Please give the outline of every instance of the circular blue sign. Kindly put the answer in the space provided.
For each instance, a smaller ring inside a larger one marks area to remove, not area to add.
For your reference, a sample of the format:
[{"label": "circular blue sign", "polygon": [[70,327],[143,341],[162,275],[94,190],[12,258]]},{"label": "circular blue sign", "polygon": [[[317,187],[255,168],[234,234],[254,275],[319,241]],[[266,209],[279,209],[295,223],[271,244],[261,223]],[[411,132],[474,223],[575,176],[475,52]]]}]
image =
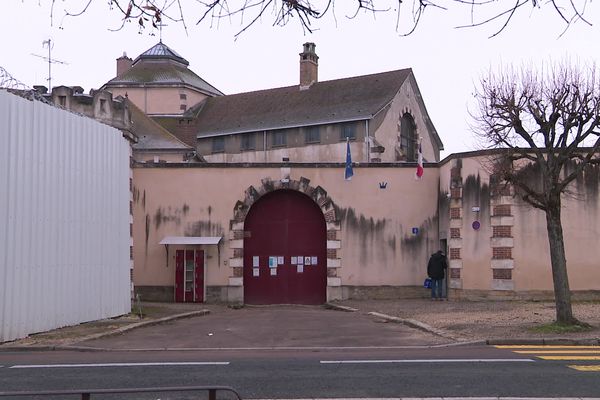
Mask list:
[{"label": "circular blue sign", "polygon": [[479,230],[481,225],[480,226],[480,222],[476,220],[472,224],[472,228],[475,230]]}]

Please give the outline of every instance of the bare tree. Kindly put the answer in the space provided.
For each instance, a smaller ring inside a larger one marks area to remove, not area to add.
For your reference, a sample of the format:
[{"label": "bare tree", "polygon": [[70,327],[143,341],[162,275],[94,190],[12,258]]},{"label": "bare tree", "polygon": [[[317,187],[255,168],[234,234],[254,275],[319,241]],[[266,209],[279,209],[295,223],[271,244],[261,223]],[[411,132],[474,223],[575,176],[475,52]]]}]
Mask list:
[{"label": "bare tree", "polygon": [[562,324],[578,324],[572,313],[571,301],[561,217],[561,200],[574,180],[583,174],[587,165],[600,164],[600,86],[596,66],[581,68],[566,63],[562,65],[553,65],[542,71],[526,68],[495,74],[490,72],[486,78],[482,79],[476,93],[478,104],[476,116],[477,134],[492,147],[501,149],[493,163],[492,171],[500,179],[515,187],[515,192],[527,203],[545,213],[556,304],[556,321]]},{"label": "bare tree", "polygon": [[[118,30],[124,28],[126,22],[136,21],[140,33],[146,29],[158,29],[164,19],[182,24],[187,32],[189,20],[197,24],[208,23],[211,27],[223,20],[230,22],[239,17],[241,28],[236,37],[260,20],[271,18],[273,25],[282,26],[295,19],[305,31],[312,32],[318,20],[329,14],[336,15],[335,6],[340,5],[345,11],[344,17],[350,19],[357,17],[359,13],[366,12],[370,13],[391,12],[396,13],[396,28],[402,35],[409,35],[416,30],[427,9],[443,10],[458,9],[464,10],[467,23],[458,23],[457,28],[486,26],[496,24],[495,31],[491,36],[495,36],[504,30],[518,13],[550,8],[565,30],[574,23],[580,21],[591,25],[584,17],[588,0],[551,0],[543,2],[539,0],[414,0],[407,2],[400,0],[345,0],[341,3],[334,0],[108,0],[109,10],[122,16],[121,24],[112,30]],[[80,16],[88,10],[93,0],[51,0],[50,16],[52,21],[59,3],[64,9],[64,14],[61,20],[61,28],[66,17]]]}]

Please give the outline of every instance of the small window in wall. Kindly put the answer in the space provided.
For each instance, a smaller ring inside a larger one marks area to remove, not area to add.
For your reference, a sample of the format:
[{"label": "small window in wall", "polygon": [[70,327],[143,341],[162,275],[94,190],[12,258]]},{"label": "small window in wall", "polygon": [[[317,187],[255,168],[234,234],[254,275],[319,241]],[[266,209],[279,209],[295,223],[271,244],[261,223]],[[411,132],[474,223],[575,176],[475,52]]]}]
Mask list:
[{"label": "small window in wall", "polygon": [[320,141],[320,131],[319,126],[313,126],[305,128],[305,142],[308,143],[319,143]]},{"label": "small window in wall", "polygon": [[413,118],[410,114],[406,113],[402,116],[401,121],[400,148],[405,157],[405,161],[412,162],[416,161],[416,145],[417,141],[416,134],[416,126]]},{"label": "small window in wall", "polygon": [[254,150],[255,148],[255,137],[256,137],[254,133],[245,133],[247,134],[242,134],[241,139],[241,150]]},{"label": "small window in wall", "polygon": [[341,125],[341,139],[345,141],[347,137],[351,140],[357,139],[356,138],[356,123],[352,122],[348,123],[345,123]]},{"label": "small window in wall", "polygon": [[223,135],[219,137],[214,137],[212,140],[212,152],[215,153],[224,152],[225,139]]},{"label": "small window in wall", "polygon": [[275,131],[271,133],[272,143],[272,147],[282,147],[287,145],[287,138],[284,131]]},{"label": "small window in wall", "polygon": [[180,105],[180,110],[185,111],[187,109],[187,105],[183,104]]},{"label": "small window in wall", "polygon": [[180,100],[185,100],[187,99],[187,95],[184,93],[182,93],[178,96],[180,96]]}]

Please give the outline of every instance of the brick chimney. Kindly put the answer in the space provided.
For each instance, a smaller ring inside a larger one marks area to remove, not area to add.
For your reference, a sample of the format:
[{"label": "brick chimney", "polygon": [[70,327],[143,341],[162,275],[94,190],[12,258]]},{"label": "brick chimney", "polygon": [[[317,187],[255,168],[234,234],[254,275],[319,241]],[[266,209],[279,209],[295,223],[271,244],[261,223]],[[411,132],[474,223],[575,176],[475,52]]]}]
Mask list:
[{"label": "brick chimney", "polygon": [[300,90],[305,90],[309,88],[312,84],[318,81],[318,57],[315,52],[316,44],[308,42],[303,44],[303,51],[300,55]]},{"label": "brick chimney", "polygon": [[123,52],[123,56],[117,59],[117,75],[115,76],[120,76],[130,68],[131,68],[133,60],[127,56],[126,52]]}]

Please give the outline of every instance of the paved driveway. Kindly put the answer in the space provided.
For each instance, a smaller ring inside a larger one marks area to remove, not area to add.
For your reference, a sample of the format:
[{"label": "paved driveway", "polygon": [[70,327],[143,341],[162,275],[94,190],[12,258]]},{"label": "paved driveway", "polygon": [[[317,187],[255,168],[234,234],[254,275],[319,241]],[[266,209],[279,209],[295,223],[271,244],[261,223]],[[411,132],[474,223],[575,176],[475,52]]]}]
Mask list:
[{"label": "paved driveway", "polygon": [[118,336],[113,336],[79,343],[85,346],[119,349],[172,349],[243,348],[304,347],[376,347],[430,345],[448,343],[447,339],[397,323],[387,322],[362,312],[346,312],[331,310],[316,306],[268,306],[266,307],[247,307],[237,310],[225,309],[203,316],[184,319],[137,329]]}]

